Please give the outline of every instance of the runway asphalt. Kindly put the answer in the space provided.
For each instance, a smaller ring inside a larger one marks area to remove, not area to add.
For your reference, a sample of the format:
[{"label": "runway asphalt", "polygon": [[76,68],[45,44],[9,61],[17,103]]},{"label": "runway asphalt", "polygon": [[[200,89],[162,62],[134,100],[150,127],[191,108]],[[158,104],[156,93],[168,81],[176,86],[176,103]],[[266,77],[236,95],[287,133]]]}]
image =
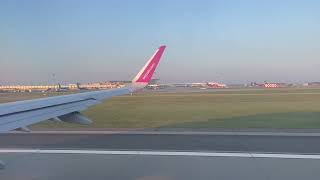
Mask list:
[{"label": "runway asphalt", "polygon": [[107,155],[67,154],[0,154],[0,156],[8,164],[5,169],[0,171],[0,180],[15,180],[19,179],[28,180],[115,180],[240,180],[318,180],[320,176],[320,160],[300,159],[280,159],[266,158],[260,159],[232,157],[209,157],[160,156],[122,155]]},{"label": "runway asphalt", "polygon": [[82,133],[43,133],[13,133],[0,135],[0,159],[6,163],[5,169],[0,171],[0,179],[12,180],[17,179],[38,180],[42,179],[53,180],[59,179],[82,180],[88,179],[137,180],[196,180],[218,179],[226,180],[239,179],[254,180],[259,179],[268,180],[279,179],[284,180],[319,179],[320,175],[320,134],[313,134],[285,133],[237,133],[233,132],[205,133],[190,133],[136,132],[132,133],[128,132]]},{"label": "runway asphalt", "polygon": [[23,133],[0,134],[0,148],[28,148],[51,149],[88,149],[111,150],[145,150],[168,151],[198,151],[231,152],[249,152],[272,153],[286,153],[309,154],[320,154],[320,136],[298,136],[296,133],[295,136],[283,135],[234,135],[234,132],[229,134],[223,133],[222,135],[216,134],[190,134],[186,133],[176,134],[157,133],[151,134],[122,133],[100,134],[49,134],[45,133],[41,134]]}]

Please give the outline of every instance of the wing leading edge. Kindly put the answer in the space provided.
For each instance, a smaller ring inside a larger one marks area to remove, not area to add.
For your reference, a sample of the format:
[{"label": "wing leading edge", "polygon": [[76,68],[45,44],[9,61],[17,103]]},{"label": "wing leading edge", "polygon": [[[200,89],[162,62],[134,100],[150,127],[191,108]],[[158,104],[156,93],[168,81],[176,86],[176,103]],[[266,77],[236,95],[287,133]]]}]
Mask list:
[{"label": "wing leading edge", "polygon": [[148,61],[132,81],[131,86],[116,89],[95,91],[75,94],[44,98],[39,99],[22,101],[0,104],[0,134],[8,131],[17,129],[26,131],[28,130],[27,126],[46,120],[59,121],[82,124],[90,124],[91,122],[88,118],[84,117],[80,112],[88,108],[89,107],[97,104],[104,100],[112,97],[131,93],[145,87],[149,83],[165,49],[165,46],[161,46]]}]

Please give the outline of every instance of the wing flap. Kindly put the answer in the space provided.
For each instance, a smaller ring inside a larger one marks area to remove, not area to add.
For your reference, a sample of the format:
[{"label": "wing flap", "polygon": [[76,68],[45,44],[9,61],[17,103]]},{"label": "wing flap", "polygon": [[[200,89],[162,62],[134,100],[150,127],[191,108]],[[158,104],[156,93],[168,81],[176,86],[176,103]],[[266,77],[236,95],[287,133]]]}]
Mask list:
[{"label": "wing flap", "polygon": [[59,119],[62,121],[72,123],[84,125],[88,125],[92,124],[92,121],[91,120],[87,118],[79,112],[73,112],[65,115],[59,116]]},{"label": "wing flap", "polygon": [[48,107],[30,111],[26,111],[13,114],[5,115],[0,117],[0,132],[4,132],[33,124],[45,120],[57,117],[74,112],[76,112],[81,111],[86,109],[90,106],[100,103],[100,101],[98,101],[90,99],[90,100],[83,101],[70,103],[61,105],[53,106]]}]

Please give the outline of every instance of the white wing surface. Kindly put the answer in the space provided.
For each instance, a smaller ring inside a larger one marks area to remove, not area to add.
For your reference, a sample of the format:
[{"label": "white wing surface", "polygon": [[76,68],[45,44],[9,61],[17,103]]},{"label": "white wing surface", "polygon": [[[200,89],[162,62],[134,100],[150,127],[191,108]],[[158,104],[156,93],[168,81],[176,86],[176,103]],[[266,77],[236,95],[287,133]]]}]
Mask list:
[{"label": "white wing surface", "polygon": [[150,59],[133,80],[131,85],[127,87],[108,90],[103,90],[67,95],[22,101],[0,104],[0,133],[6,132],[12,130],[21,130],[28,131],[27,126],[46,120],[61,121],[82,124],[90,124],[91,121],[79,112],[82,111],[93,105],[96,105],[104,100],[112,97],[131,93],[139,89],[143,88],[149,83],[156,68],[165,49],[165,46],[161,46]]}]

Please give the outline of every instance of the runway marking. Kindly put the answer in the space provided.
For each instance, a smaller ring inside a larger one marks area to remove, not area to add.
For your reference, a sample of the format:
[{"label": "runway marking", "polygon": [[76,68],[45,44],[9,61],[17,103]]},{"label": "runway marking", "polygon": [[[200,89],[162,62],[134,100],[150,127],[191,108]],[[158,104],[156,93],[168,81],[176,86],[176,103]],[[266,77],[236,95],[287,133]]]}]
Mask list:
[{"label": "runway marking", "polygon": [[135,155],[158,156],[180,156],[203,157],[234,157],[257,158],[267,158],[288,159],[320,159],[320,155],[313,154],[285,154],[263,153],[243,153],[221,152],[191,152],[169,151],[119,151],[97,150],[61,150],[41,149],[0,149],[0,153],[24,153],[47,154],[82,154],[105,155]]}]

